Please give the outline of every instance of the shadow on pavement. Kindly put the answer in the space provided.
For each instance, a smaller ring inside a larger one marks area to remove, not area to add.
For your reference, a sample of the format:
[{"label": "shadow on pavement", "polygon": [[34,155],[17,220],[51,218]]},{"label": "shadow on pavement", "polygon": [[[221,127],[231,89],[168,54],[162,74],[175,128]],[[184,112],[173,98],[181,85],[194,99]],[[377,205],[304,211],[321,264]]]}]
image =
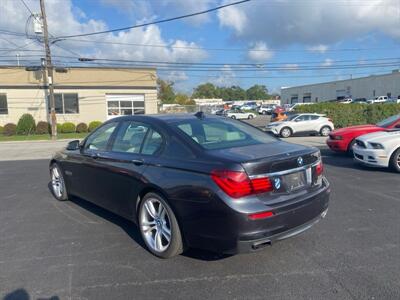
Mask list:
[{"label": "shadow on pavement", "polygon": [[[108,221],[113,223],[118,226],[126,232],[130,238],[134,240],[138,244],[147,251],[148,251],[146,246],[142,238],[139,230],[136,224],[131,221],[113,213],[88,201],[82,199],[74,196],[70,198],[69,202],[70,201],[84,209]],[[227,255],[198,249],[188,249],[181,255],[191,258],[199,260],[210,261],[220,260],[231,256]],[[51,184],[49,181],[48,188],[52,194]]]},{"label": "shadow on pavement", "polygon": [[[25,289],[21,288],[19,289],[17,289],[9,293],[4,296],[3,300],[30,300],[31,298],[29,294]],[[35,298],[38,300],[59,300],[61,299],[57,296],[51,296],[53,297],[45,298]]]}]

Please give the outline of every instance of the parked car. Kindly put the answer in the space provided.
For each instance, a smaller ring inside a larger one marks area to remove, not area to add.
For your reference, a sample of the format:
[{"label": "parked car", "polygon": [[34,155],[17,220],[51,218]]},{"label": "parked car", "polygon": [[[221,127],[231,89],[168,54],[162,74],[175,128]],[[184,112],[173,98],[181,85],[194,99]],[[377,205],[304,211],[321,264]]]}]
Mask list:
[{"label": "parked car", "polygon": [[294,114],[289,117],[283,121],[267,123],[266,130],[273,133],[274,135],[278,135],[284,138],[290,137],[291,135],[300,133],[303,134],[319,134],[323,136],[328,136],[331,131],[334,130],[334,125],[331,119],[326,117],[325,115],[317,114]]},{"label": "parked car", "polygon": [[258,112],[259,114],[268,115],[266,114],[271,115],[273,111],[276,107],[276,105],[270,104],[263,104],[258,110]]},{"label": "parked car", "polygon": [[338,129],[334,131],[329,134],[329,139],[327,140],[327,144],[332,151],[339,152],[346,152],[352,154],[353,145],[355,144],[355,139],[360,136],[369,133],[381,131],[385,131],[389,129],[400,128],[400,115],[395,115],[384,120],[380,122],[375,125],[371,124],[365,125],[360,125],[354,126]]},{"label": "parked car", "polygon": [[380,96],[378,97],[377,97],[373,99],[371,99],[367,101],[369,104],[380,103],[384,103],[388,101],[389,100],[391,99],[387,96]]},{"label": "parked car", "polygon": [[145,244],[151,253],[162,258],[168,258],[179,254],[188,247],[200,248],[230,254],[256,251],[274,242],[303,232],[326,215],[329,201],[330,186],[323,174],[323,167],[319,149],[283,142],[258,129],[239,121],[196,113],[197,114],[142,115],[118,117],[104,123],[81,142],[72,140],[65,149],[54,155],[50,162],[51,190],[57,200],[66,200],[72,195],[88,200],[136,223]]},{"label": "parked car", "polygon": [[233,119],[239,119],[237,120],[244,119],[252,119],[257,116],[255,115],[257,114],[250,112],[244,112],[243,110],[239,109],[234,109],[232,110],[228,110],[226,114],[227,116]]},{"label": "parked car", "polygon": [[243,110],[257,110],[258,108],[258,106],[256,102],[248,102],[246,103],[240,107]]},{"label": "parked car", "polygon": [[353,99],[351,98],[347,98],[339,100],[338,99],[338,103],[343,104],[349,104],[353,102]]},{"label": "parked car", "polygon": [[400,102],[400,95],[396,98],[398,99],[392,99],[388,102],[399,104]]},{"label": "parked car", "polygon": [[215,115],[220,116],[225,116],[227,115],[227,111],[229,110],[226,109],[221,109],[217,111],[216,110]]},{"label": "parked car", "polygon": [[368,104],[367,99],[365,98],[357,98],[353,100],[352,103],[355,104]]},{"label": "parked car", "polygon": [[286,120],[288,117],[288,113],[284,108],[280,107],[276,107],[271,116],[271,122],[274,122]]},{"label": "parked car", "polygon": [[389,167],[395,171],[400,173],[400,130],[394,130],[396,131],[375,132],[358,137],[354,146],[353,147],[354,157],[356,161],[369,166],[380,167]]}]

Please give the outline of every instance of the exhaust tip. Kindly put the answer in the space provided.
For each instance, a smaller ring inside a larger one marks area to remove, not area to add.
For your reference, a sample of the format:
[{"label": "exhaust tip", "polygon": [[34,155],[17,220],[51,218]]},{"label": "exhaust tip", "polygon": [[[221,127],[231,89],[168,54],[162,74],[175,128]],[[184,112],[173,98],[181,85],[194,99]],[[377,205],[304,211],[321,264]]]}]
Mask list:
[{"label": "exhaust tip", "polygon": [[258,241],[252,244],[252,248],[253,250],[257,250],[263,248],[267,246],[271,246],[272,244],[271,240],[267,240],[269,239],[265,240]]}]

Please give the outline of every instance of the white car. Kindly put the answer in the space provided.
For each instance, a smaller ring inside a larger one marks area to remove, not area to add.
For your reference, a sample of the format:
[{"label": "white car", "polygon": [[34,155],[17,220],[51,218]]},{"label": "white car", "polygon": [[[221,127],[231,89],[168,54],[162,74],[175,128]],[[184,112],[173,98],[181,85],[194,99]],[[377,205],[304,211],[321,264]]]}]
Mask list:
[{"label": "white car", "polygon": [[257,116],[256,115],[256,114],[249,112],[244,112],[240,109],[236,109],[232,110],[228,110],[226,114],[226,116],[231,118],[234,119],[239,119],[237,120],[244,119],[252,119]]},{"label": "white car", "polygon": [[264,115],[268,114],[272,114],[273,111],[276,107],[276,105],[266,104],[262,104],[264,105],[261,105],[258,111],[259,114],[263,114]]},{"label": "white car", "polygon": [[334,130],[334,125],[331,119],[330,119],[324,115],[318,114],[294,114],[284,121],[274,122],[267,124],[266,131],[272,132],[274,135],[278,135],[285,138],[297,133],[314,133],[320,134],[323,136],[328,136],[331,131]]},{"label": "white car", "polygon": [[351,98],[348,98],[344,99],[337,101],[341,104],[349,104],[353,102],[353,99]]},{"label": "white car", "polygon": [[356,140],[353,150],[355,160],[366,165],[380,167],[391,167],[394,171],[400,172],[400,130],[394,130],[392,131],[376,132],[360,136]]},{"label": "white car", "polygon": [[373,99],[371,99],[367,101],[369,104],[380,103],[384,103],[388,101],[390,100],[388,99],[391,99],[386,96],[380,96],[378,97],[377,97]]}]

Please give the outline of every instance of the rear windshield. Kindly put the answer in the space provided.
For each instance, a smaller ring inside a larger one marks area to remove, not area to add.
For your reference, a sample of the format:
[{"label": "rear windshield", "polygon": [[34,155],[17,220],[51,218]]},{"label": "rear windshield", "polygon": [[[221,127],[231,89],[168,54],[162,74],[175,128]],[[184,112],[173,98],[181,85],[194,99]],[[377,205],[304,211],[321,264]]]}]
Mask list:
[{"label": "rear windshield", "polygon": [[236,147],[241,147],[251,145],[270,143],[275,141],[277,139],[264,132],[246,124],[241,122],[223,118],[219,119],[206,119],[191,119],[182,121],[172,124],[177,128],[186,134],[205,149],[209,150],[213,150]]}]

